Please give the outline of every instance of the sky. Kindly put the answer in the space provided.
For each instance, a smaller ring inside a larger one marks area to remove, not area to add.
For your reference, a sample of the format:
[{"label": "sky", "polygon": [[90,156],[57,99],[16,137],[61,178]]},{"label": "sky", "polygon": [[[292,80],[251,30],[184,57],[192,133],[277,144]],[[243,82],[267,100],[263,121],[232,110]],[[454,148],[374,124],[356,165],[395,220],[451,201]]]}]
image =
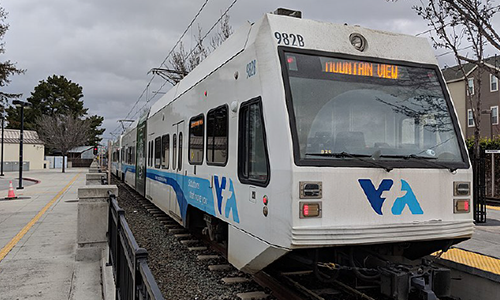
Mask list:
[{"label": "sky", "polygon": [[[90,114],[104,116],[104,144],[122,131],[118,120],[138,118],[140,108],[152,103],[172,87],[169,83],[163,86],[164,81],[157,77],[152,81],[147,93],[142,95],[152,77],[148,72],[153,68],[160,66],[202,6],[207,0],[36,0],[0,0],[0,5],[8,14],[6,21],[10,26],[4,38],[6,53],[0,56],[0,61],[10,60],[26,71],[24,75],[11,76],[12,82],[5,88],[6,92],[23,94],[21,99],[26,100],[39,82],[53,75],[62,75],[83,87],[83,101]],[[266,13],[274,11],[278,6],[302,11],[302,18],[329,22],[354,24],[369,28],[413,35],[427,36],[428,24],[412,10],[412,6],[421,4],[416,0],[400,0],[395,2],[383,0],[301,0],[276,1],[272,0],[237,0],[229,11],[231,27],[235,30],[247,21],[256,22]],[[198,24],[202,29],[204,34],[235,0],[209,0],[194,24],[182,40],[187,50],[193,45]],[[452,55],[443,55],[438,57],[441,67],[454,64]],[[444,50],[436,50],[437,55],[443,54]],[[160,91],[154,99],[155,91]],[[146,99],[151,99],[147,105]]]}]

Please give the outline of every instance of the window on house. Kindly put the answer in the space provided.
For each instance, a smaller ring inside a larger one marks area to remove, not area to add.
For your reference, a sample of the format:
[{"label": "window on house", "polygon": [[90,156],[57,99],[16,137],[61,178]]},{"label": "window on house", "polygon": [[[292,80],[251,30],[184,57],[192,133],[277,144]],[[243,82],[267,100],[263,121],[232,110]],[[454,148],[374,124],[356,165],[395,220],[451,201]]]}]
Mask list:
[{"label": "window on house", "polygon": [[474,127],[475,123],[474,124],[473,111],[470,109],[468,109],[467,113],[468,127]]},{"label": "window on house", "polygon": [[189,163],[193,165],[201,165],[203,161],[204,143],[204,118],[203,114],[198,115],[198,116],[191,118],[189,125]]},{"label": "window on house", "polygon": [[498,78],[492,74],[490,74],[490,91],[493,92],[498,91]]},{"label": "window on house", "polygon": [[156,168],[160,168],[161,166],[161,137],[157,137],[155,140],[154,145],[154,162],[155,160],[154,167]]},{"label": "window on house", "polygon": [[490,108],[491,110],[491,121],[492,125],[497,125],[498,123],[498,106],[494,106]]},{"label": "window on house", "polygon": [[169,146],[170,146],[169,139],[169,134],[162,136],[162,151],[161,149],[162,157],[162,169],[168,169],[169,167],[169,151],[170,153]]},{"label": "window on house", "polygon": [[469,78],[468,81],[468,94],[470,95],[474,95],[474,78]]},{"label": "window on house", "polygon": [[212,165],[218,165],[222,166],[226,165],[228,157],[228,109],[226,105],[210,110],[207,114],[207,164]]}]

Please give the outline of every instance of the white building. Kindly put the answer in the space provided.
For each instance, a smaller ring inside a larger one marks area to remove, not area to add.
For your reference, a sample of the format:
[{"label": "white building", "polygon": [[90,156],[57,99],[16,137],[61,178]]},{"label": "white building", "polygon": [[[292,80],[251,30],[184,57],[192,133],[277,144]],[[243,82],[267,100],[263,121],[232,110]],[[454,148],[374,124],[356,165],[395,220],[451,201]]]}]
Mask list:
[{"label": "white building", "polygon": [[[29,163],[29,169],[33,170],[44,169],[44,142],[39,137],[37,131],[25,130],[23,132],[23,160],[24,164]],[[14,129],[4,129],[4,154],[3,158],[4,162],[4,171],[14,171],[18,170],[19,156],[19,144],[20,130]],[[0,130],[0,143],[2,138]],[[27,165],[23,167],[26,169]],[[1,154],[1,148],[0,150],[0,156]]]}]

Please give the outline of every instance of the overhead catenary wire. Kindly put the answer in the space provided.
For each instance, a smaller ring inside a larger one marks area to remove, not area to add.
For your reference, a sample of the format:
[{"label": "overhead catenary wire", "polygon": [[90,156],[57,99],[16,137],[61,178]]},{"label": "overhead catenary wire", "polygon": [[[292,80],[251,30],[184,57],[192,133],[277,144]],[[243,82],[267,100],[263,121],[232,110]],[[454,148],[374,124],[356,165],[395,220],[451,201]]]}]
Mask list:
[{"label": "overhead catenary wire", "polygon": [[[160,66],[163,66],[178,45],[181,41],[182,39],[192,26],[196,20],[200,15],[207,4],[210,0],[205,0],[204,2],[198,11],[195,15],[178,40],[174,45],[171,50],[167,55],[162,62]],[[154,73],[153,75],[150,79],[145,88],[132,107],[125,118],[126,119],[130,117],[130,115],[134,110],[140,101],[144,96],[146,94],[156,75]],[[118,127],[112,131],[113,133],[120,129],[120,126],[116,126]],[[151,100],[147,100],[148,103]],[[133,115],[135,116],[137,113]]]},{"label": "overhead catenary wire", "polygon": [[[222,20],[228,13],[231,9],[239,0],[233,0],[233,1],[219,18],[210,28],[200,40],[199,43],[202,43],[205,39],[214,29]],[[152,100],[156,97],[157,94],[153,94],[150,98],[147,99],[145,104],[139,109],[129,118],[133,119],[139,112],[143,111],[150,102]],[[196,49],[196,48],[198,44],[194,47],[191,50],[186,56],[186,60],[187,59],[193,54]],[[169,56],[173,53],[173,49],[175,49],[176,45],[174,47],[171,52],[167,55],[166,59],[162,62],[162,66],[166,67],[165,63]],[[162,90],[168,82],[169,81],[163,78],[164,80],[163,84],[161,86],[157,91],[162,91]],[[184,36],[187,30],[183,33],[183,34],[181,38]],[[127,118],[129,117],[127,114]],[[178,45],[178,43],[175,44]]]}]

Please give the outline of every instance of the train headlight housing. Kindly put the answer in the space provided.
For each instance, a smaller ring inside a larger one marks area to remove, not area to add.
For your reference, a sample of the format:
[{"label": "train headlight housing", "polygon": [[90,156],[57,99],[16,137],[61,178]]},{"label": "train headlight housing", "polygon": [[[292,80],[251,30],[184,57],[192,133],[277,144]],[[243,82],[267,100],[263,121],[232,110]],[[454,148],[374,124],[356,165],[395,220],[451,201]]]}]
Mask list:
[{"label": "train headlight housing", "polygon": [[454,196],[470,196],[470,182],[454,182],[453,185],[453,190]]},{"label": "train headlight housing", "polygon": [[454,213],[466,213],[470,212],[470,199],[454,199]]},{"label": "train headlight housing", "polygon": [[302,218],[321,217],[322,213],[321,202],[302,202],[298,205],[300,205],[300,214],[299,216],[302,220]]},{"label": "train headlight housing", "polygon": [[302,182],[299,182],[299,198],[302,199],[321,199],[322,197],[322,182],[318,181],[319,182],[300,181]]}]

